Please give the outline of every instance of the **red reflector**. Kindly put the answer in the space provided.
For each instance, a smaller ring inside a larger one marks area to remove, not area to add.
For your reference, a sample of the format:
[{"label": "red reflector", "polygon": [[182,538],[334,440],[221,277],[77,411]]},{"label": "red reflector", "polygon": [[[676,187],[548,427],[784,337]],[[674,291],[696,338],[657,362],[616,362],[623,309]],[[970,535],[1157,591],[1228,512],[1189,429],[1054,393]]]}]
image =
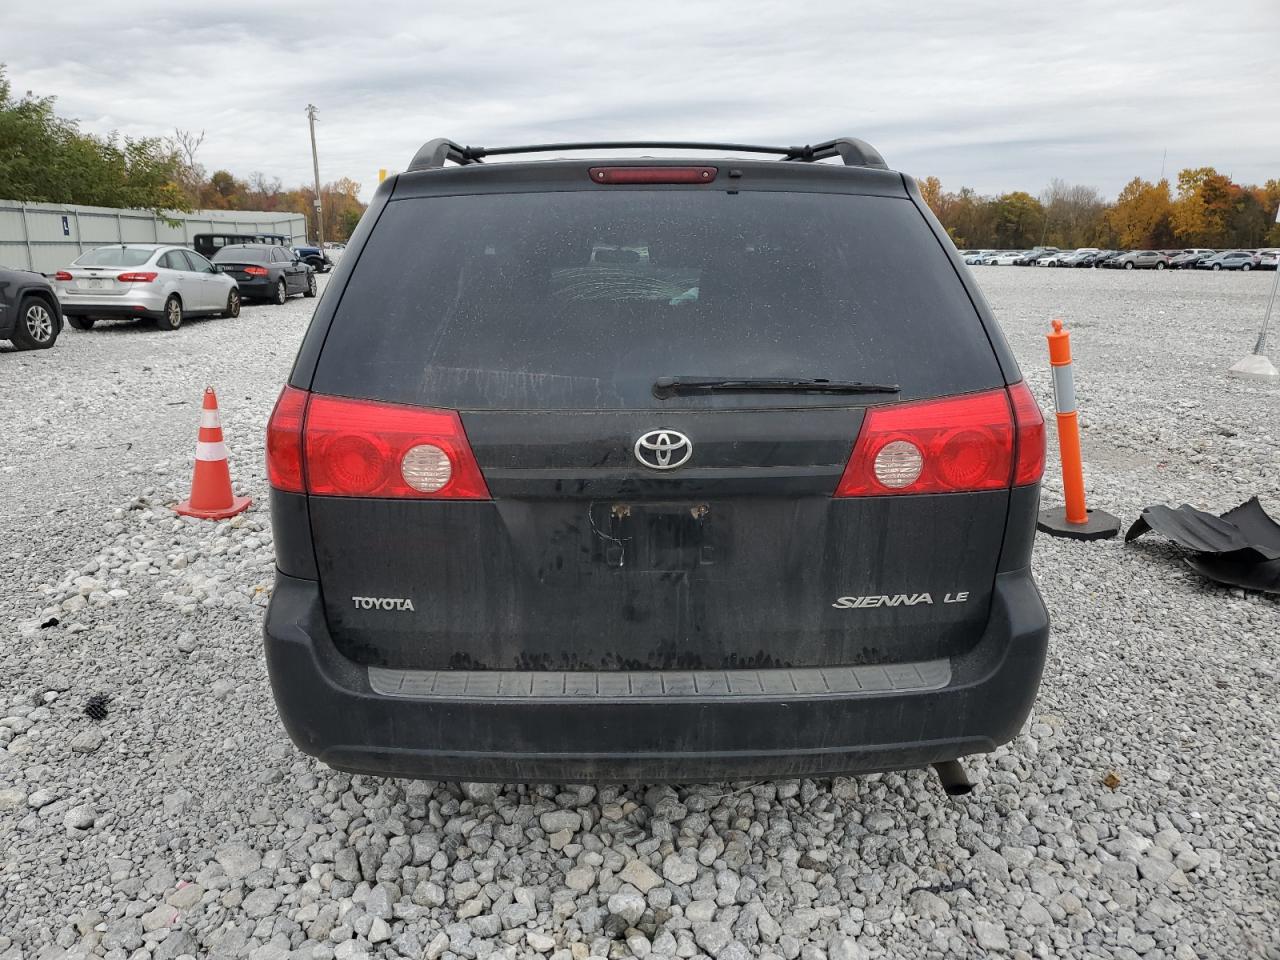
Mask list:
[{"label": "red reflector", "polygon": [[69,281],[73,279],[72,275],[66,271],[58,271],[55,275],[55,280],[60,281]]},{"label": "red reflector", "polygon": [[618,167],[593,167],[589,169],[590,180],[604,184],[676,184],[707,183],[714,181],[719,169],[713,166],[620,166]]},{"label": "red reflector", "polygon": [[266,268],[258,266],[245,266],[244,272],[252,276],[267,276],[268,272]]},{"label": "red reflector", "polygon": [[1013,482],[1017,486],[1037,483],[1041,478],[1044,470],[1046,433],[1044,419],[1034,397],[1023,380],[1009,388],[1016,428],[1016,444],[1017,454]]},{"label": "red reflector", "polygon": [[1013,464],[1013,427],[1008,394],[1003,388],[977,394],[869,408],[850,458],[834,496],[841,497],[966,492],[1009,487]]},{"label": "red reflector", "polygon": [[282,491],[297,493],[305,492],[303,465],[303,429],[309,393],[287,385],[280,394],[267,425],[266,456],[268,478],[271,486]]},{"label": "red reflector", "polygon": [[[443,499],[490,499],[489,492],[456,412],[370,401],[311,395],[304,428],[306,487],[311,495],[389,498]],[[440,488],[428,491],[410,485],[405,478],[405,469],[417,478],[419,450],[406,466],[406,455],[423,444],[435,447],[449,459],[449,470],[435,473],[448,479]]]},{"label": "red reflector", "polygon": [[130,272],[120,274],[117,278],[120,282],[133,283],[146,283],[153,282],[159,275],[155,272]]}]

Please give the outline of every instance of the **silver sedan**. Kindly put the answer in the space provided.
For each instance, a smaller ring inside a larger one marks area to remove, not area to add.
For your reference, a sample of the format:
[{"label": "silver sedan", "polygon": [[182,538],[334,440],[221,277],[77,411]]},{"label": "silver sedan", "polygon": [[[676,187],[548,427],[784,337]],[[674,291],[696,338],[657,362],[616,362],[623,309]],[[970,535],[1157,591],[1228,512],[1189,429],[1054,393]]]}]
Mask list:
[{"label": "silver sedan", "polygon": [[242,299],[236,282],[195,251],[176,245],[134,243],[101,247],[84,254],[55,275],[55,284],[64,315],[71,326],[84,331],[91,328],[98,318],[127,316],[153,319],[161,330],[177,330],[185,316],[205,315],[238,316]]}]

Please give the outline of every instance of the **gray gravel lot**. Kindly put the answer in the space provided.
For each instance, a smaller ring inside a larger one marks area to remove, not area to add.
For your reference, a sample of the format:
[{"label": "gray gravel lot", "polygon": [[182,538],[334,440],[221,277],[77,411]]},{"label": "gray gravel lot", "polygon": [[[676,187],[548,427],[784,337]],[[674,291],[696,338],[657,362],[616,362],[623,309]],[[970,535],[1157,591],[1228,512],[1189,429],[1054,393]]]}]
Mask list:
[{"label": "gray gravel lot", "polygon": [[[981,786],[971,797],[949,801],[924,771],[863,778],[676,787],[481,785],[381,780],[335,773],[294,751],[277,722],[259,649],[259,626],[272,575],[261,433],[314,304],[297,298],[284,307],[247,307],[239,319],[190,321],[174,334],[123,322],[65,334],[52,353],[18,354],[0,346],[0,709],[0,958],[357,957],[765,957],[841,960],[870,957],[1280,958],[1280,601],[1205,584],[1160,540],[1082,544],[1039,538],[1036,570],[1055,625],[1038,708],[1016,742],[969,765]],[[1222,372],[1252,346],[1271,276],[976,268],[1043,407],[1051,406],[1043,332],[1057,315],[1073,330],[1091,501],[1131,521],[1145,503],[1184,501],[1219,512],[1255,494],[1280,518],[1280,388],[1227,379]],[[167,507],[186,492],[204,383],[217,386],[237,486],[256,500],[247,515],[219,524],[177,519]],[[101,723],[81,713],[95,693],[111,697]],[[1061,496],[1052,455],[1045,499]]]}]

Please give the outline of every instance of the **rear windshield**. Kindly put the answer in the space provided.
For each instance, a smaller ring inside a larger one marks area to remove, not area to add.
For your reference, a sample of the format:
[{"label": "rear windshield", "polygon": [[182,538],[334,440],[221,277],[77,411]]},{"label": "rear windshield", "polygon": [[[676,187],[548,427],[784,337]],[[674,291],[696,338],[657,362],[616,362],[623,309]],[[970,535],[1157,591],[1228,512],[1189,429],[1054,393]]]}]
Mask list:
[{"label": "rear windshield", "polygon": [[147,263],[156,251],[152,249],[117,247],[107,247],[91,251],[78,258],[73,265],[80,266],[138,266]]},{"label": "rear windshield", "polygon": [[230,261],[269,262],[271,247],[262,245],[254,245],[252,246],[240,246],[226,247],[216,252],[213,258],[213,262],[225,262]]},{"label": "rear windshield", "polygon": [[659,190],[584,191],[415,198],[388,203],[343,293],[319,360],[313,387],[320,392],[463,409],[612,409],[884,402],[885,397],[703,395],[656,400],[650,391],[658,377],[766,377],[843,379],[900,384],[903,398],[966,392],[1002,383],[996,359],[962,283],[918,210],[905,199],[841,194]]}]

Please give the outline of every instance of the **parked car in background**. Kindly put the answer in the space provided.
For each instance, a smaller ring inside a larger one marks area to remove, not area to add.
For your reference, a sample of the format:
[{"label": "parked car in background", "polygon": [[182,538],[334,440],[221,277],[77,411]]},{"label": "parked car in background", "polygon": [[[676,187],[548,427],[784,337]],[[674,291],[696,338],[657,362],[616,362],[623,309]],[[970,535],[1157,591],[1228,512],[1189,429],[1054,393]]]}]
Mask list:
[{"label": "parked car in background", "polygon": [[1112,261],[1126,252],[1122,250],[1106,250],[1101,252],[1093,261],[1092,266],[1097,267],[1108,267],[1112,265]]},{"label": "parked car in background", "polygon": [[62,328],[63,318],[55,287],[40,273],[0,268],[0,340],[10,340],[17,350],[47,349],[53,346]]},{"label": "parked car in background", "polygon": [[284,304],[290,295],[301,294],[307,297],[316,297],[317,287],[314,269],[287,248],[279,245],[246,244],[223,247],[215,256],[214,263],[238,283],[243,296],[272,301],[277,304]]},{"label": "parked car in background", "polygon": [[1003,252],[991,256],[987,262],[990,265],[998,265],[1002,266],[1013,265],[1021,253],[1016,252]]},{"label": "parked car in background", "polygon": [[1085,265],[1090,262],[1097,251],[1090,250],[1084,251],[1077,250],[1059,255],[1057,266],[1069,268],[1073,268]]},{"label": "parked car in background", "polygon": [[1274,249],[1264,249],[1257,252],[1257,258],[1256,269],[1265,270],[1276,270],[1280,257],[1280,250]]},{"label": "parked car in background", "polygon": [[1219,253],[1201,260],[1196,265],[1198,269],[1208,269],[1216,271],[1225,270],[1237,270],[1248,272],[1257,266],[1257,255],[1250,251],[1237,250]]},{"label": "parked car in background", "polygon": [[1054,251],[1044,249],[1043,247],[1021,252],[1014,261],[1014,265],[1021,266],[1034,266],[1040,258]]},{"label": "parked car in background", "polygon": [[313,268],[317,273],[324,273],[329,271],[333,265],[328,255],[327,251],[315,246],[294,246],[290,248],[293,253]]},{"label": "parked car in background", "polygon": [[87,252],[54,276],[64,316],[74,329],[89,330],[100,317],[135,317],[152,319],[161,330],[177,330],[185,317],[201,315],[239,316],[241,301],[235,280],[217,271],[209,261],[194,251],[175,245],[138,243],[106,246]]},{"label": "parked car in background", "polygon": [[996,254],[996,251],[986,250],[980,250],[976,251],[970,251],[964,258],[965,263],[971,265],[982,265],[985,258]]},{"label": "parked car in background", "polygon": [[1108,260],[1105,265],[1112,268],[1133,269],[1150,269],[1163,270],[1168,267],[1168,257],[1158,251],[1150,250],[1127,251]]},{"label": "parked car in background", "polygon": [[1202,260],[1215,255],[1216,251],[1210,249],[1190,248],[1182,251],[1170,259],[1170,269],[1192,269]]},{"label": "parked car in background", "polygon": [[289,246],[292,242],[292,238],[281,234],[263,233],[208,233],[196,234],[193,238],[193,247],[201,255],[211,259],[223,246],[246,244],[259,244]]}]

